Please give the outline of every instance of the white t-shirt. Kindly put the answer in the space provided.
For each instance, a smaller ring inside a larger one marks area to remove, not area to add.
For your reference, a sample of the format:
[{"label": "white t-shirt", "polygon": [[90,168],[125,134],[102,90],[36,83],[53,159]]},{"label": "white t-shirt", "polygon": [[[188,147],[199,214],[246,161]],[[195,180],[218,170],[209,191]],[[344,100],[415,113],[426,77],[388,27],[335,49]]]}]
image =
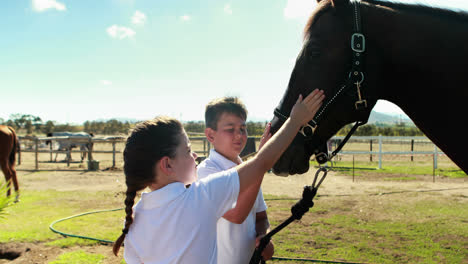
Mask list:
[{"label": "white t-shirt", "polygon": [[[223,218],[220,218],[217,223],[217,229],[218,263],[223,264],[242,264],[249,263],[251,257],[255,249],[256,229],[256,213],[266,211],[267,207],[260,189],[253,207],[245,221],[241,224],[235,224],[230,222]],[[203,179],[209,175],[234,167],[237,165],[220,154],[211,148],[209,157],[202,162],[197,167],[197,171],[199,179]],[[232,204],[232,208],[234,208],[237,200]]]},{"label": "white t-shirt", "polygon": [[232,203],[236,201],[239,193],[239,177],[235,168],[211,176],[193,183],[190,187],[186,188],[183,183],[173,183],[155,191],[143,193],[141,198],[134,208],[134,220],[125,239],[124,246],[124,257],[127,264],[142,263],[148,264],[155,263],[201,263],[217,263],[216,228],[216,222],[232,207]]}]

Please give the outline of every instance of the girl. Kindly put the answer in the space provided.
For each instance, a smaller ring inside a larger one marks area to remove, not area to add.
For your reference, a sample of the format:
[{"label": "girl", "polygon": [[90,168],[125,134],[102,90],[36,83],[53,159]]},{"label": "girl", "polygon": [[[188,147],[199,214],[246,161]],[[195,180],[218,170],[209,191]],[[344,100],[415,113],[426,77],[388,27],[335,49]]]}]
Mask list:
[{"label": "girl", "polygon": [[[138,124],[128,138],[124,152],[124,170],[127,188],[125,201],[126,211],[125,225],[121,235],[114,244],[113,251],[116,256],[125,239],[124,258],[128,264],[139,263],[217,263],[216,224],[218,219],[231,209],[233,203],[237,201],[236,207],[251,208],[257,197],[248,194],[258,192],[264,175],[274,164],[293,139],[301,126],[311,120],[321,105],[324,97],[323,91],[315,90],[304,99],[300,95],[291,112],[291,116],[280,129],[262,148],[255,157],[229,170],[214,174],[196,182],[196,154],[191,151],[189,140],[180,122],[169,117],[160,117]],[[147,187],[152,191],[143,193],[140,200],[132,211],[137,192]]]}]

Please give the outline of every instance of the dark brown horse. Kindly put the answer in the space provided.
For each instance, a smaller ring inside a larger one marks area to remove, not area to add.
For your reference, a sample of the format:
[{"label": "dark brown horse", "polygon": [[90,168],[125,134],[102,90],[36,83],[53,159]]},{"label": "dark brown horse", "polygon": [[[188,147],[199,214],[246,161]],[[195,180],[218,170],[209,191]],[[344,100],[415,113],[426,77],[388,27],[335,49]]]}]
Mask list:
[{"label": "dark brown horse", "polygon": [[16,171],[15,167],[16,153],[19,148],[18,139],[16,135],[15,131],[11,126],[0,125],[0,166],[5,176],[6,181],[8,189],[7,192],[7,196],[10,196],[11,193],[10,184],[12,181],[16,194],[16,201],[18,201],[19,195],[19,188],[18,184]]},{"label": "dark brown horse", "polygon": [[367,0],[361,2],[345,0],[321,0],[317,5],[305,29],[304,46],[298,57],[290,79],[288,87],[277,109],[272,124],[272,132],[276,131],[287,117],[299,93],[306,95],[316,88],[324,90],[326,97],[324,104],[310,124],[315,127],[313,133],[310,128],[305,137],[300,133],[272,170],[279,175],[303,173],[309,169],[309,160],[312,155],[320,153],[326,142],[345,125],[358,121],[358,125],[367,122],[371,110],[379,99],[387,100],[399,106],[413,121],[419,129],[464,171],[468,174],[468,141],[463,138],[468,120],[467,110],[468,98],[468,13],[458,12],[425,6]]}]

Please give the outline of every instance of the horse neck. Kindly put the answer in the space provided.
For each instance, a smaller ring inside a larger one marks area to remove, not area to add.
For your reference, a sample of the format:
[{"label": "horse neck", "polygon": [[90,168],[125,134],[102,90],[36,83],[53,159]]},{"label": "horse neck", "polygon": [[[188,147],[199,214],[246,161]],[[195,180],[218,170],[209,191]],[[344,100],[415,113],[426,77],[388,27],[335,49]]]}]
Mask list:
[{"label": "horse neck", "polygon": [[[431,104],[436,100],[446,99],[450,101],[468,97],[467,89],[460,89],[460,84],[468,83],[468,74],[464,73],[468,67],[468,50],[464,47],[468,41],[468,31],[466,25],[468,19],[447,19],[432,15],[428,12],[407,11],[403,12],[394,9],[372,6],[368,6],[364,9],[363,30],[368,40],[369,53],[369,57],[375,54],[383,61],[381,72],[380,82],[375,84],[379,87],[378,98],[387,100],[395,103],[406,112],[419,112],[414,103],[414,99],[424,96],[426,102]],[[368,76],[373,74],[369,71]],[[454,94],[459,96],[454,98]]]},{"label": "horse neck", "polygon": [[[362,26],[367,38],[368,56],[369,63],[372,56],[379,57],[381,69],[377,72],[381,73],[370,86],[376,91],[376,98],[388,100],[399,106],[430,139],[464,170],[468,172],[468,166],[465,161],[465,152],[468,147],[468,141],[460,142],[454,133],[460,132],[461,124],[468,122],[468,118],[465,114],[468,97],[468,89],[465,84],[468,83],[468,50],[464,47],[468,42],[468,30],[466,26],[468,18],[450,18],[446,15],[436,16],[427,12],[406,11],[400,12],[387,8],[366,6],[362,20],[366,19],[367,27]],[[374,70],[369,68],[368,76],[372,75]]]}]

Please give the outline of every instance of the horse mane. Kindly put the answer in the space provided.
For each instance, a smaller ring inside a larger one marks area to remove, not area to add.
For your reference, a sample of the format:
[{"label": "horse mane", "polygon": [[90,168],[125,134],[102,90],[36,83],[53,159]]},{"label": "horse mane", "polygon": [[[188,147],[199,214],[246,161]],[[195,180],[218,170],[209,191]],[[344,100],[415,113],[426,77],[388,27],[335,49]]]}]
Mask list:
[{"label": "horse mane", "polygon": [[447,20],[455,20],[453,21],[459,20],[468,21],[468,12],[460,10],[458,11],[445,8],[431,6],[423,4],[394,2],[378,0],[362,0],[369,4],[380,6],[384,6],[390,8],[403,12],[408,12],[420,14],[424,14],[438,17]]},{"label": "horse mane", "polygon": [[[416,14],[423,14],[436,17],[442,19],[453,22],[468,22],[468,12],[460,10],[452,10],[444,8],[431,6],[422,4],[412,3],[408,3],[394,2],[379,0],[362,0],[362,3],[365,4],[390,8],[397,11],[401,13],[405,12]],[[320,1],[315,12],[309,19],[304,29],[304,40],[306,40],[310,34],[310,30],[312,26],[318,17],[332,7],[331,1]]]}]

